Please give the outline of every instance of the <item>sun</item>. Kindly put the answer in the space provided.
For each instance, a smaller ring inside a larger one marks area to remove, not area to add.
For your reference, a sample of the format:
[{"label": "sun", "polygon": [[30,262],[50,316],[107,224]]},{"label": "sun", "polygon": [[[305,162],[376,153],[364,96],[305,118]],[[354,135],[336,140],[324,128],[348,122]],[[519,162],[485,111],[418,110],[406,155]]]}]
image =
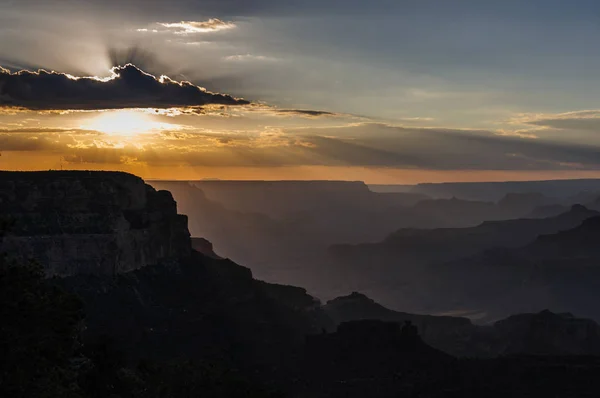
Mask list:
[{"label": "sun", "polygon": [[157,130],[163,130],[176,127],[167,123],[163,123],[152,120],[151,116],[140,110],[116,110],[114,111],[104,111],[99,115],[92,118],[82,126],[82,128],[99,131],[111,135],[128,137],[132,137]]}]

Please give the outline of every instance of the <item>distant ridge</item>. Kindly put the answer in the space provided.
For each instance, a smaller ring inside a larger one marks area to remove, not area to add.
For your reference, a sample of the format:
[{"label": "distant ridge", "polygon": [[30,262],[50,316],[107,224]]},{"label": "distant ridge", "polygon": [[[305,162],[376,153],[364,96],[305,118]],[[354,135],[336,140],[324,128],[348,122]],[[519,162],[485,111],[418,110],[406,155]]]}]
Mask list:
[{"label": "distant ridge", "polygon": [[183,182],[192,183],[264,183],[268,184],[275,183],[300,183],[298,184],[307,183],[326,183],[357,184],[362,184],[367,185],[364,181],[358,180],[318,180],[320,179],[312,180],[236,180],[220,179],[216,178],[214,179],[187,180],[154,179],[144,179],[148,182],[179,183],[185,183]]},{"label": "distant ridge", "polygon": [[565,198],[572,195],[573,191],[600,191],[600,179],[559,179],[555,180],[517,181],[495,182],[456,182],[434,183],[422,183],[414,185],[369,185],[370,189],[376,192],[407,192],[424,194],[436,198],[449,198],[454,196],[463,199],[490,201],[497,201],[509,193],[529,193],[536,192],[548,197],[559,198]]}]

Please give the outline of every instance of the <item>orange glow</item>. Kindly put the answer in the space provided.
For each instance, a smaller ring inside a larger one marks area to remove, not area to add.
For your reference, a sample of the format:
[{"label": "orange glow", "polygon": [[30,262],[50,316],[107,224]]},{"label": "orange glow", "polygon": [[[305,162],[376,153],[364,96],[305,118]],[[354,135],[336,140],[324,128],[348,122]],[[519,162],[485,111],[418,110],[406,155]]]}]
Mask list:
[{"label": "orange glow", "polygon": [[113,136],[134,137],[139,134],[142,134],[157,130],[176,129],[179,127],[172,124],[153,121],[152,118],[141,110],[119,110],[115,111],[105,111],[89,120],[80,127],[86,129],[99,131]]},{"label": "orange glow", "polygon": [[600,171],[509,171],[487,170],[475,171],[453,170],[444,171],[349,167],[306,166],[292,167],[192,167],[188,166],[170,167],[149,166],[137,163],[129,164],[114,164],[72,163],[64,162],[61,156],[45,153],[17,152],[4,152],[0,158],[0,170],[23,170],[27,171],[56,169],[91,170],[100,170],[123,171],[135,174],[146,179],[185,180],[197,180],[205,178],[214,178],[234,180],[338,180],[361,181],[371,184],[414,184],[426,182],[463,182],[548,180],[584,178],[600,178]]}]

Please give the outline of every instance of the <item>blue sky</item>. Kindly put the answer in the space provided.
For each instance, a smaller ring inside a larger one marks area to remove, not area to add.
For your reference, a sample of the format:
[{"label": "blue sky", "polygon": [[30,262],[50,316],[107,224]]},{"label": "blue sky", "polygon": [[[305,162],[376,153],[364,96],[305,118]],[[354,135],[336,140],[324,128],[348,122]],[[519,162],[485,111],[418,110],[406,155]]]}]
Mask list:
[{"label": "blue sky", "polygon": [[[598,128],[600,124],[600,92],[598,40],[600,36],[600,4],[593,1],[440,1],[337,0],[277,1],[272,0],[142,1],[6,0],[0,3],[0,65],[11,71],[46,69],[78,76],[110,77],[110,66],[130,62],[156,77],[165,74],[176,81],[188,81],[211,91],[241,97],[272,110],[256,112],[237,111],[238,119],[217,120],[215,114],[184,118],[152,116],[155,122],[186,126],[186,133],[214,134],[217,141],[224,135],[241,134],[260,141],[276,130],[283,142],[301,142],[301,151],[314,147],[313,154],[297,153],[298,162],[255,161],[268,174],[273,167],[348,167],[348,173],[330,175],[350,179],[352,167],[382,169],[386,181],[405,178],[407,171],[428,170],[447,179],[459,178],[464,169],[492,172],[509,170],[533,177],[555,171],[567,175],[594,174],[600,167]],[[65,129],[81,127],[73,120],[91,118],[89,112],[59,118],[37,111],[36,115],[5,115],[0,144],[21,140],[10,131],[18,122],[20,129],[34,128],[25,119],[37,119],[34,125]],[[74,164],[73,167],[120,167],[131,170],[136,161],[148,168],[156,167],[132,150],[126,156],[109,156],[110,160],[125,158],[130,162]],[[212,171],[194,169],[193,154],[164,165],[158,176],[168,175],[167,168],[186,167],[200,175]],[[273,109],[319,110],[336,114],[308,119],[305,114],[272,115]],[[77,139],[77,148],[56,142],[52,155],[79,150],[86,146]],[[364,161],[383,147],[394,155],[381,157],[392,161]],[[351,143],[365,152],[351,156],[335,152]],[[109,137],[115,152],[134,140],[131,135],[117,143],[115,134]],[[429,143],[424,149],[406,135],[407,128]],[[214,168],[251,166],[237,160],[215,164]],[[137,151],[147,150],[148,134],[139,139],[135,133]],[[223,159],[233,159],[239,148],[229,148]],[[422,160],[411,163],[410,151],[420,152]],[[257,151],[253,156],[264,160],[273,156]],[[337,145],[324,146],[323,138],[333,139]],[[158,138],[151,143],[156,148],[165,143]],[[291,149],[273,144],[272,151]],[[470,160],[456,163],[453,156]]]}]

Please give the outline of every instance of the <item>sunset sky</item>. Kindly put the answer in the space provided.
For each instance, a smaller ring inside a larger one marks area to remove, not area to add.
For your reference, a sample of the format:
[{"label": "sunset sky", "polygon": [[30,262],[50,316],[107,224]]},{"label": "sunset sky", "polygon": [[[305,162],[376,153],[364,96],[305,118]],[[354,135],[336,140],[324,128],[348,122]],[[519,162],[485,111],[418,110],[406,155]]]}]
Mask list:
[{"label": "sunset sky", "polygon": [[372,183],[412,183],[428,181],[465,181],[600,177],[600,3],[590,0],[479,1],[475,0],[287,0],[131,0],[0,0],[0,169],[23,170],[48,169],[98,169],[130,171],[145,178],[186,179],[329,179],[362,180]]}]

